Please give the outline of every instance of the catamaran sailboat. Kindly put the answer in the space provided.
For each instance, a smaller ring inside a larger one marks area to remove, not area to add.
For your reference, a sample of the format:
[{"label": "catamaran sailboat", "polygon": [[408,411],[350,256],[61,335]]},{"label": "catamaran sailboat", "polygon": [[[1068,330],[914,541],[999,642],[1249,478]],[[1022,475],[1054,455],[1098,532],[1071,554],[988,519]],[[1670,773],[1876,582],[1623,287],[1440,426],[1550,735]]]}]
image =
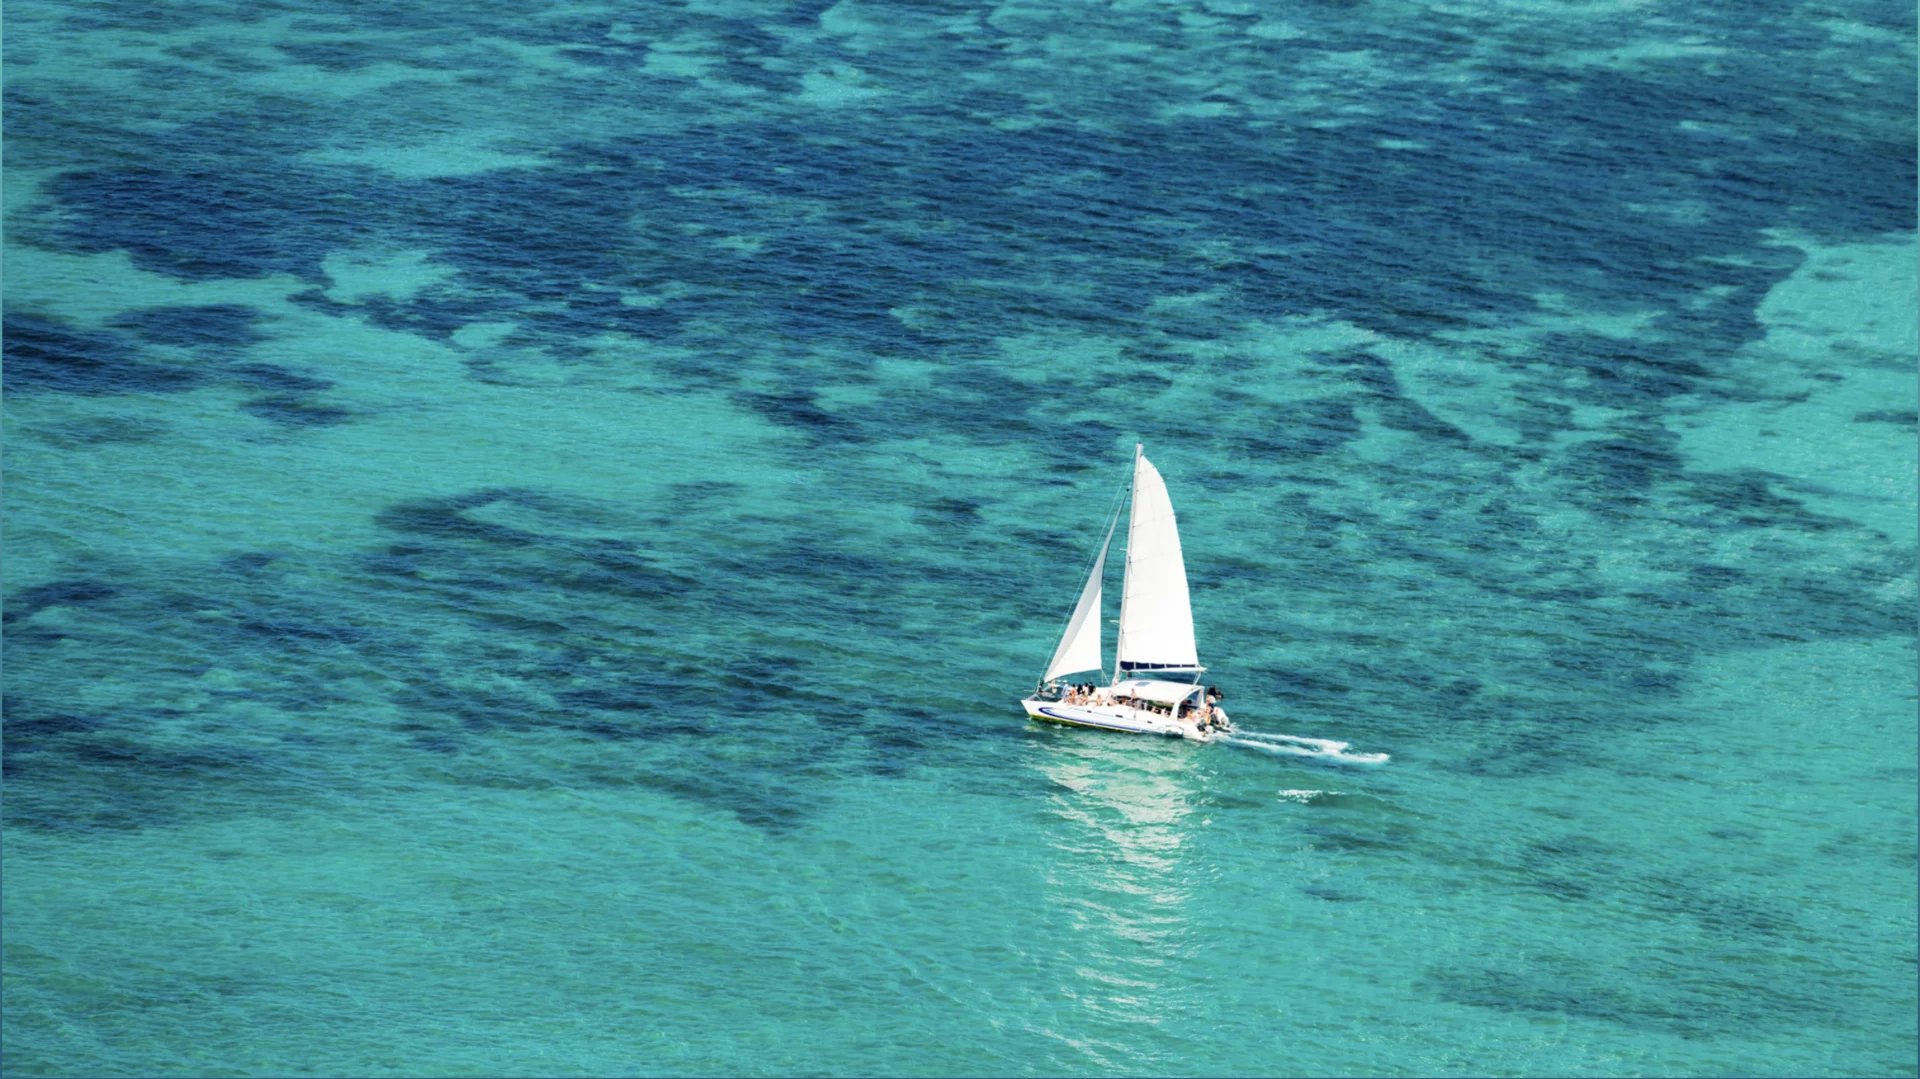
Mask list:
[{"label": "catamaran sailboat", "polygon": [[[1108,685],[1062,686],[1063,677],[1090,671],[1104,676],[1101,627],[1102,583],[1106,558],[1118,521],[1117,508],[1063,635],[1035,693],[1021,701],[1028,715],[1044,721],[1134,733],[1151,733],[1207,741],[1233,730],[1225,712],[1217,706],[1218,694],[1198,682],[1205,669],[1199,664],[1187,580],[1175,516],[1162,476],[1136,444],[1114,679]],[[1172,680],[1190,674],[1191,681]]]}]

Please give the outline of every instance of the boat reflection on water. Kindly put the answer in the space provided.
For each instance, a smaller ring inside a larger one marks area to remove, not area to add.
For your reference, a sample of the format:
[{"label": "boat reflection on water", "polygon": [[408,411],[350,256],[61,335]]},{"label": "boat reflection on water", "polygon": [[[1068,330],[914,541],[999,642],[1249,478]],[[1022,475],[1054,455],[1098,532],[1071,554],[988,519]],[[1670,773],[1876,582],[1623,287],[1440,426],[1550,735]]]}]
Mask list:
[{"label": "boat reflection on water", "polygon": [[1196,800],[1202,787],[1190,752],[1140,753],[1124,740],[1090,738],[1063,731],[1048,741],[1038,768],[1051,783],[1045,814],[1047,858],[1044,901],[1058,916],[1050,921],[1066,930],[1046,946],[1059,949],[1062,969],[1072,971],[1072,982],[1063,988],[1077,1006],[1078,1018],[1071,1040],[1095,1061],[1103,1060],[1101,1028],[1114,1024],[1113,1047],[1127,1046],[1137,1067],[1142,1024],[1164,1029],[1170,1054],[1192,1032],[1186,1021],[1200,1012],[1200,992],[1185,964],[1204,940],[1195,916],[1205,871],[1188,857],[1197,827],[1203,826]]}]

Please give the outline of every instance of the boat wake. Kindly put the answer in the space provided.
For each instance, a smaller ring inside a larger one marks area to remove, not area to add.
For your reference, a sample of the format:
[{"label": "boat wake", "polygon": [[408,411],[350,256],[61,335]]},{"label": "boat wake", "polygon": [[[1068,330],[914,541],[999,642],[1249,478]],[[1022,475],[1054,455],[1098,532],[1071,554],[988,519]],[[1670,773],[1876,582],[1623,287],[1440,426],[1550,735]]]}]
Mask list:
[{"label": "boat wake", "polygon": [[1229,744],[1271,754],[1322,760],[1341,764],[1375,766],[1386,763],[1390,758],[1390,754],[1353,752],[1349,742],[1254,731],[1238,730],[1220,740]]}]

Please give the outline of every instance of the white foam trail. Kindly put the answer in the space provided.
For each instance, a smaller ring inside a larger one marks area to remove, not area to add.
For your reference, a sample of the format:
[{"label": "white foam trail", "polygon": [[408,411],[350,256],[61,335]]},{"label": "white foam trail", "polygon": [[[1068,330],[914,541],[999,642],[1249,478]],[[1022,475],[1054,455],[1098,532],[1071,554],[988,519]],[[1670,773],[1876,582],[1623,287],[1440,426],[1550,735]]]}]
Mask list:
[{"label": "white foam trail", "polygon": [[1347,764],[1373,765],[1384,764],[1391,756],[1384,753],[1354,753],[1349,742],[1253,731],[1237,731],[1223,740],[1229,743],[1272,754],[1325,760]]},{"label": "white foam trail", "polygon": [[1337,752],[1350,748],[1350,742],[1253,731],[1237,732],[1237,736],[1250,740],[1274,744],[1291,744],[1320,749],[1329,752]]}]

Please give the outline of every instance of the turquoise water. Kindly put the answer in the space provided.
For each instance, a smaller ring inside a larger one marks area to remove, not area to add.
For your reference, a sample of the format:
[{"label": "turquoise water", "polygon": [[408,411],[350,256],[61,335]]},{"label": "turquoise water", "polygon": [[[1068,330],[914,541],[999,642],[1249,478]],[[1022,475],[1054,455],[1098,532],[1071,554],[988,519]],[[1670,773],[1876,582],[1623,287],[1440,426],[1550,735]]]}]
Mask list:
[{"label": "turquoise water", "polygon": [[[1874,4],[913,4],[486,7],[17,3],[6,8],[4,1070],[24,1075],[1912,1075],[1916,1073],[1915,13]],[[1346,740],[1393,758],[1379,769],[1030,725],[1016,704],[1052,650],[1137,439],[1146,442],[1181,514],[1202,657],[1243,728]]]}]

